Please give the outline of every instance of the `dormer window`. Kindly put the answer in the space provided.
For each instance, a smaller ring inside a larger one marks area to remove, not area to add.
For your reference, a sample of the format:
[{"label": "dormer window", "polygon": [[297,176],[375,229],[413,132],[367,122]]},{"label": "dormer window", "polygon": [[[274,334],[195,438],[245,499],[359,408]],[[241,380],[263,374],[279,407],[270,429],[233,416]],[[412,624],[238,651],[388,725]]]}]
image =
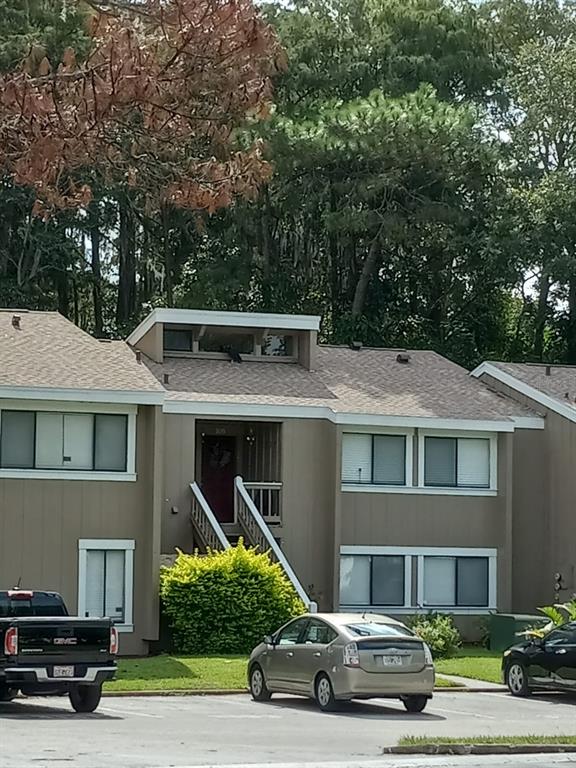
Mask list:
[{"label": "dormer window", "polygon": [[178,329],[164,328],[164,348],[166,351],[187,352],[193,352],[193,334],[192,330],[186,329]]},{"label": "dormer window", "polygon": [[199,336],[198,348],[198,352],[225,353],[230,349],[242,355],[251,355],[255,353],[255,342],[253,334],[240,332],[237,333],[230,329],[211,329]]},{"label": "dormer window", "polygon": [[269,334],[264,337],[261,349],[262,356],[285,357],[295,357],[295,341],[294,336],[282,334]]},{"label": "dormer window", "polygon": [[175,326],[163,326],[163,343],[164,353],[169,356],[186,356],[228,359],[230,355],[239,355],[245,359],[254,361],[259,360],[294,362],[298,357],[298,341],[296,333],[285,333],[275,329],[265,330],[227,327],[194,325],[189,327]]}]

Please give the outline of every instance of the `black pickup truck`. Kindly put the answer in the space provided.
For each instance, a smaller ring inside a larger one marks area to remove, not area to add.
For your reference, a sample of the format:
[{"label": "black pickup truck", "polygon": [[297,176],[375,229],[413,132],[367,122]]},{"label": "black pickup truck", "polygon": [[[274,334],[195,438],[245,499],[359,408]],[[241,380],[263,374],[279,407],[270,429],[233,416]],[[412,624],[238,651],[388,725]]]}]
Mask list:
[{"label": "black pickup truck", "polygon": [[118,650],[118,633],[110,619],[102,619],[70,617],[61,596],[55,592],[15,590],[0,591],[0,701],[9,701],[20,692],[30,696],[55,696],[68,695],[75,712],[94,712],[100,701],[103,681],[114,678],[116,670],[115,656]]}]

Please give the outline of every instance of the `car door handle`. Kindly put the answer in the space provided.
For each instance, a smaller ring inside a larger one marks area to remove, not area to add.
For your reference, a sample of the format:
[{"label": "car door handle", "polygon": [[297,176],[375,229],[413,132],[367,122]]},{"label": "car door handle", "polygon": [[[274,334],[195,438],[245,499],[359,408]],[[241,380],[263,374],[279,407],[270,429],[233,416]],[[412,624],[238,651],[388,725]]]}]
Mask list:
[{"label": "car door handle", "polygon": [[313,655],[318,658],[319,657],[321,657],[321,652],[315,652]]},{"label": "car door handle", "polygon": [[565,649],[560,649],[554,652],[557,654],[566,654],[567,652],[567,650]]},{"label": "car door handle", "polygon": [[292,652],[287,652],[286,655],[287,658],[292,658],[294,655],[294,653]]}]

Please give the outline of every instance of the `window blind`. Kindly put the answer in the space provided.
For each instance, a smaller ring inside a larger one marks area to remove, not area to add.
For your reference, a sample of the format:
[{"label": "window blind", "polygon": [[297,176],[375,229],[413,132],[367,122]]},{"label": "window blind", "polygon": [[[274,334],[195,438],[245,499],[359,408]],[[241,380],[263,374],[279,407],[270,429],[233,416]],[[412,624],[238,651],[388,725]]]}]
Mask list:
[{"label": "window blind", "polygon": [[375,435],[373,439],[373,482],[377,483],[397,485],[404,485],[406,480],[405,474],[406,458],[405,460],[406,440],[404,436],[381,435]]},{"label": "window blind", "polygon": [[127,456],[127,417],[122,415],[96,414],[95,419],[95,441],[94,469],[101,471],[122,471],[126,470]]},{"label": "window blind", "polygon": [[61,469],[63,465],[63,415],[60,413],[40,412],[37,413],[36,422],[36,461],[35,466],[38,468],[50,468]]},{"label": "window blind", "polygon": [[93,469],[93,441],[94,419],[93,414],[75,413],[70,413],[63,416],[63,449],[62,464],[65,468],[76,469]]},{"label": "window blind", "polygon": [[489,602],[488,585],[488,559],[484,557],[460,557],[457,561],[457,605],[462,606],[487,606]]},{"label": "window blind", "polygon": [[351,484],[356,483],[372,483],[372,436],[368,434],[343,434],[342,462],[342,482]]},{"label": "window blind", "polygon": [[1,466],[8,468],[32,468],[34,464],[34,449],[35,413],[27,411],[2,411],[0,426],[0,448]]},{"label": "window blind", "polygon": [[452,487],[456,485],[456,460],[457,440],[452,438],[425,437],[425,485],[429,486],[448,487]]},{"label": "window blind", "polygon": [[88,550],[86,562],[86,585],[85,608],[86,616],[99,618],[105,615],[105,550]]},{"label": "window blind", "polygon": [[105,552],[106,570],[105,593],[105,615],[120,623],[124,620],[125,566],[125,552],[122,550],[110,550]]},{"label": "window blind", "polygon": [[490,443],[489,439],[483,438],[463,438],[458,440],[458,467],[457,476],[458,486],[469,487],[489,487],[490,483]]},{"label": "window blind", "polygon": [[372,556],[372,604],[386,606],[403,606],[405,601],[405,583],[404,556],[386,555],[384,556]]},{"label": "window blind", "polygon": [[455,558],[451,557],[434,556],[424,557],[424,602],[425,606],[454,606],[456,595],[456,579]]},{"label": "window blind", "polygon": [[347,605],[370,605],[370,557],[366,556],[342,556],[340,560],[340,599],[342,604]]}]

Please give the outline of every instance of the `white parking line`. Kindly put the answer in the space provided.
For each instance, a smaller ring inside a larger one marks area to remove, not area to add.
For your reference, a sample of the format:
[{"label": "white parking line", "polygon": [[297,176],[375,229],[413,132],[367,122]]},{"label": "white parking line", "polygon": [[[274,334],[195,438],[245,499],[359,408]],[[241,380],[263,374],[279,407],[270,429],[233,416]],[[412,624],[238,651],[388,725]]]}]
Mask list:
[{"label": "white parking line", "polygon": [[146,718],[159,719],[164,719],[164,716],[155,714],[146,713],[135,710],[127,710],[119,709],[111,707],[102,707],[101,705],[98,709],[101,711],[128,716],[142,717]]},{"label": "white parking line", "polygon": [[499,719],[494,716],[458,710],[447,709],[434,706],[431,712],[440,712],[459,715],[481,719],[495,720]]}]

